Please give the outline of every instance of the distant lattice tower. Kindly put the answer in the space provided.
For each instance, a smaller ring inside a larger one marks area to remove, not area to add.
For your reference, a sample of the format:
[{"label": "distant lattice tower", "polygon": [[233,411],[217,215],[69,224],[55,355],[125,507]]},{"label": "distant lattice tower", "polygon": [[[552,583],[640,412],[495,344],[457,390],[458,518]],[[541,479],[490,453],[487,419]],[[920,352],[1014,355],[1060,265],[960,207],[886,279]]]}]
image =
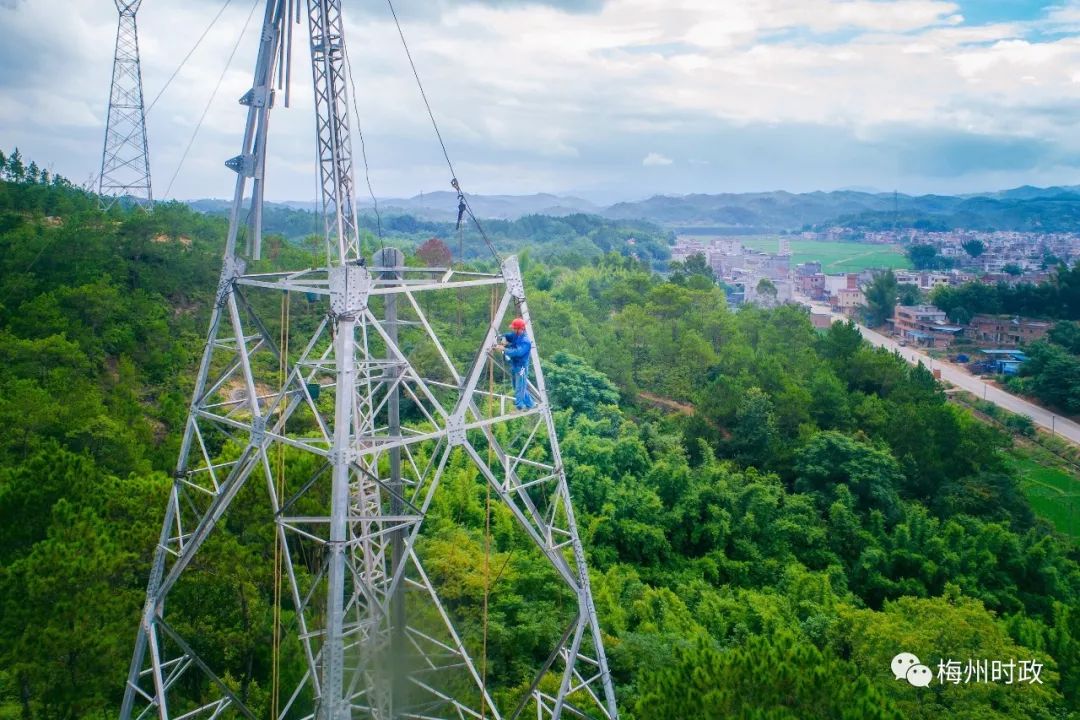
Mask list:
[{"label": "distant lattice tower", "polygon": [[783,256],[791,256],[790,241],[785,237],[781,237],[778,242],[778,255]]},{"label": "distant lattice tower", "polygon": [[99,186],[103,206],[110,207],[119,197],[128,197],[147,208],[152,207],[152,193],[136,17],[142,0],[114,0],[119,14],[107,124]]}]

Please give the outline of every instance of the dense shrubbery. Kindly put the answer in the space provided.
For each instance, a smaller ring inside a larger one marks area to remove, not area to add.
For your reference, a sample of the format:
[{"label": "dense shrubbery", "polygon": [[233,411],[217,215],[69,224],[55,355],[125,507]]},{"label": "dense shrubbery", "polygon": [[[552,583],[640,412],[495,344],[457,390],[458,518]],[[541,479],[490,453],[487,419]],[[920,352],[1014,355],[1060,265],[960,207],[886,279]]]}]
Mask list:
[{"label": "dense shrubbery", "polygon": [[[817,334],[798,308],[729,313],[720,290],[695,273],[664,281],[630,258],[608,254],[579,269],[529,263],[526,280],[560,426],[563,453],[594,576],[594,591],[625,717],[1064,718],[1080,711],[1080,571],[1075,550],[1032,513],[1002,455],[1006,438],[947,402],[928,371],[865,344],[851,324]],[[66,718],[116,713],[178,436],[218,268],[221,222],[169,204],[149,216],[120,209],[101,214],[92,197],[39,178],[0,182],[0,416],[6,429],[0,448],[0,717]],[[254,707],[267,707],[272,569],[251,483],[205,554],[202,584],[173,596],[172,612],[193,628]],[[496,694],[523,681],[513,658],[538,652],[547,631],[532,592],[542,580],[536,564],[499,531],[511,519],[495,517],[496,559],[506,570],[492,596],[488,646]],[[456,606],[480,605],[485,490],[464,464],[449,469],[424,540],[433,576],[471,579],[454,585]],[[936,668],[937,659],[1034,659],[1044,663],[1043,685],[971,684],[921,689],[893,680],[888,660],[904,649]],[[640,391],[697,408],[689,418],[636,407]],[[213,612],[206,598],[230,602],[242,595],[245,613]],[[298,250],[270,241],[267,255],[281,259]],[[462,621],[466,638],[478,636],[479,616]]]}]

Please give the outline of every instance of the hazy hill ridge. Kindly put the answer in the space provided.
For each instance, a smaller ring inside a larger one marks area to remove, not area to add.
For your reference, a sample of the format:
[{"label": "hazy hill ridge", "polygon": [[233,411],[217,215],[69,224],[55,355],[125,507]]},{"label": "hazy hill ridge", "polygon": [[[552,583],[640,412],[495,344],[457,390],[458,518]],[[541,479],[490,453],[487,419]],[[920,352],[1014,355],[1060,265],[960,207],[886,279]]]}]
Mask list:
[{"label": "hazy hill ridge", "polygon": [[[954,228],[1060,232],[1080,231],[1080,186],[1060,186],[1045,188],[1025,186],[1001,191],[966,195],[914,195],[846,190],[799,193],[781,191],[746,193],[658,195],[639,201],[621,202],[605,207],[577,197],[548,194],[519,195],[472,195],[469,199],[475,214],[484,219],[514,220],[530,215],[561,217],[577,214],[590,214],[614,220],[644,220],[670,228],[691,230],[698,228],[721,231],[753,233],[787,231],[836,225],[866,230],[906,227],[946,230]],[[405,198],[379,199],[379,211],[389,214],[408,214],[421,221],[454,222],[457,212],[456,194],[442,191]],[[191,200],[190,206],[204,212],[220,212],[229,208],[226,200]],[[294,201],[272,204],[295,210],[313,210],[313,202]],[[372,203],[360,200],[361,211],[370,211]]]}]

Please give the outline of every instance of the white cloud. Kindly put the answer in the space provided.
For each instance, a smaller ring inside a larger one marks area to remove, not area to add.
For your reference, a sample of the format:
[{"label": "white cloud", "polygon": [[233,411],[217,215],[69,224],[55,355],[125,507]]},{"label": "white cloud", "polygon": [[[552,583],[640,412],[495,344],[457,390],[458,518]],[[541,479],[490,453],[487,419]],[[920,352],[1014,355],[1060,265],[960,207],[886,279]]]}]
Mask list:
[{"label": "white cloud", "polygon": [[1046,23],[1051,26],[1056,25],[1066,26],[1076,28],[1080,23],[1080,3],[1076,0],[1068,0],[1050,8],[1047,14]]},{"label": "white cloud", "polygon": [[[1036,23],[963,24],[958,3],[935,0],[758,0],[752,3],[709,0],[607,0],[598,11],[571,14],[537,3],[441,2],[402,18],[407,37],[448,148],[467,187],[476,192],[526,192],[607,185],[643,192],[638,181],[676,174],[642,171],[674,162],[658,152],[649,152],[638,167],[633,161],[642,148],[661,147],[672,157],[709,156],[685,139],[705,126],[724,128],[734,141],[749,128],[823,128],[845,132],[853,144],[880,142],[882,128],[1037,138],[1080,153],[1068,102],[1080,103],[1076,90],[1080,40],[1057,34],[1040,36],[1031,29],[1080,20],[1080,1],[1062,5]],[[19,100],[0,107],[0,141],[49,162],[74,179],[88,176],[99,162],[116,11],[110,5],[71,0],[0,4],[8,49],[0,48],[0,94]],[[389,14],[366,10],[358,17],[351,2],[346,7],[349,44],[356,74],[359,107],[377,194],[385,196],[446,187],[449,177]],[[150,115],[151,161],[159,187],[170,177],[251,5],[232,5]],[[245,111],[235,101],[249,87],[256,42],[253,28],[245,39],[173,192],[180,197],[227,196],[233,178],[221,164],[238,150]],[[314,188],[310,75],[302,39],[294,47],[293,109],[283,110],[281,94],[271,123],[269,197],[307,199]],[[147,4],[139,13],[146,97],[152,97],[220,6],[216,0]],[[829,165],[834,173],[878,172],[884,180],[853,178],[839,185],[890,183],[901,161],[883,156],[870,168]],[[750,171],[710,157],[682,170],[694,170],[700,179],[751,177]],[[778,187],[808,172],[793,157],[770,165]]]}]

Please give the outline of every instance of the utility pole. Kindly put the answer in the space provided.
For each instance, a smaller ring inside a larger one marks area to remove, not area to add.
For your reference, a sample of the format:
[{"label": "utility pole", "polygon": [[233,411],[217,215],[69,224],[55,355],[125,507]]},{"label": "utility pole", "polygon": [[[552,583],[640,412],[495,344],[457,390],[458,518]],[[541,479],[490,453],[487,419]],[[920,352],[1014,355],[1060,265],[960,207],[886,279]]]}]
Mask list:
[{"label": "utility pole", "polygon": [[[588,575],[519,266],[515,258],[501,259],[496,272],[406,266],[402,252],[385,248],[367,263],[360,250],[356,219],[341,0],[307,0],[326,265],[248,274],[247,263],[260,257],[261,184],[266,176],[267,130],[277,79],[291,75],[279,67],[300,0],[267,0],[252,89],[240,101],[249,109],[240,154],[225,163],[237,176],[221,277],[154,559],[120,718],[256,717],[228,680],[244,670],[212,665],[181,632],[171,591],[200,569],[194,558],[219,528],[245,483],[265,485],[265,520],[279,543],[290,623],[280,643],[303,667],[295,687],[281,688],[278,717],[324,720],[431,718],[618,718],[618,712]],[[541,599],[554,629],[546,659],[531,666],[518,687],[500,687],[500,703],[494,702],[479,644],[459,633],[459,608],[443,605],[421,531],[444,479],[451,472],[485,485],[493,503],[502,504],[522,539],[516,553],[532,553],[559,590]],[[515,315],[523,318],[534,343],[531,359],[536,381],[528,386],[537,406],[525,412],[504,412],[513,399],[508,388],[482,387],[498,331]],[[292,323],[265,310],[288,292],[318,298],[324,310]],[[478,305],[491,319],[444,346],[437,328],[451,327],[456,305]],[[304,477],[286,478],[269,458],[284,449],[301,459]]]},{"label": "utility pole", "polygon": [[136,16],[142,0],[114,0],[119,14],[106,130],[98,188],[102,206],[107,209],[119,198],[130,198],[147,210],[153,203]]}]

